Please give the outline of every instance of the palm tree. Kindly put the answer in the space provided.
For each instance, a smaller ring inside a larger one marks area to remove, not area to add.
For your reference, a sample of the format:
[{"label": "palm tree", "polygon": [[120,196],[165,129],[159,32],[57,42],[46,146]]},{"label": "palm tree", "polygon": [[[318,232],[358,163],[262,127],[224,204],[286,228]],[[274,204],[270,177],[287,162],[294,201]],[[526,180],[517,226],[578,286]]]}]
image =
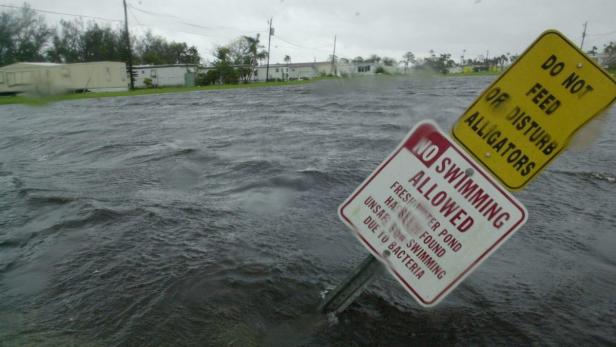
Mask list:
[{"label": "palm tree", "polygon": [[259,51],[261,49],[265,47],[260,44],[260,34],[257,34],[255,38],[248,36],[243,37],[247,45],[247,49],[250,60],[251,72],[251,76],[253,76],[256,68],[258,64],[258,61],[263,59],[267,56],[267,52],[263,50]]},{"label": "palm tree", "polygon": [[285,63],[288,64],[291,62],[291,57],[289,55],[285,55],[284,60]]}]

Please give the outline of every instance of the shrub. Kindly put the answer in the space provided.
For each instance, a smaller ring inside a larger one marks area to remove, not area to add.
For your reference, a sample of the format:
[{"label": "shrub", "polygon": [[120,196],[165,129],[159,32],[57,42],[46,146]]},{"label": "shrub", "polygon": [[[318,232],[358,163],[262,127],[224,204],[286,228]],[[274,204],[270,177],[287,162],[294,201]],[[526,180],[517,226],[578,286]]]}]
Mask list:
[{"label": "shrub", "polygon": [[153,82],[151,78],[145,78],[143,82],[147,89],[148,88],[153,88],[154,86],[153,87]]}]

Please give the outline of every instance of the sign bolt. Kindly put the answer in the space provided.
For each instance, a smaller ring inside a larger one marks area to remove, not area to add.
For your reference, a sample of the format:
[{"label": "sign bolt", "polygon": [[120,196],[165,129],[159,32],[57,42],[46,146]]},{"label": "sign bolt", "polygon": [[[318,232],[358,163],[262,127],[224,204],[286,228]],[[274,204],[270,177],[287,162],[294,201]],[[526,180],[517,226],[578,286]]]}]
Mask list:
[{"label": "sign bolt", "polygon": [[470,177],[471,176],[474,174],[474,170],[471,168],[469,168],[465,170],[465,174]]},{"label": "sign bolt", "polygon": [[576,67],[578,68],[582,68],[583,66],[583,64],[581,63],[577,63]]},{"label": "sign bolt", "polygon": [[392,254],[391,253],[389,250],[384,250],[383,252],[383,256],[387,258],[388,257]]},{"label": "sign bolt", "polygon": [[490,152],[486,152],[485,155],[486,158],[488,158],[492,155],[491,154]]}]

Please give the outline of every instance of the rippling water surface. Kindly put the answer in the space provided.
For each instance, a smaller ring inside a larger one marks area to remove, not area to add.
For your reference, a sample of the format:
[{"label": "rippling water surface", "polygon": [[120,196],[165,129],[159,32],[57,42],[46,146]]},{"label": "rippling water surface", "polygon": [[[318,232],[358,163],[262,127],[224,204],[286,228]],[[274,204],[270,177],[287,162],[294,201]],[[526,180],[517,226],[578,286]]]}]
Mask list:
[{"label": "rippling water surface", "polygon": [[387,156],[417,121],[432,117],[446,130],[493,78],[365,79],[354,81],[324,81],[308,85],[69,101],[42,107],[0,106],[0,344],[103,346],[115,345],[310,346],[487,344],[615,345],[616,339],[616,112],[614,108],[583,136],[590,146],[579,146],[563,155],[524,191],[516,194],[530,212],[529,222],[435,309],[421,309],[389,275],[381,276],[334,324],[315,312],[322,291],[337,285],[368,253],[337,218],[336,207]]}]

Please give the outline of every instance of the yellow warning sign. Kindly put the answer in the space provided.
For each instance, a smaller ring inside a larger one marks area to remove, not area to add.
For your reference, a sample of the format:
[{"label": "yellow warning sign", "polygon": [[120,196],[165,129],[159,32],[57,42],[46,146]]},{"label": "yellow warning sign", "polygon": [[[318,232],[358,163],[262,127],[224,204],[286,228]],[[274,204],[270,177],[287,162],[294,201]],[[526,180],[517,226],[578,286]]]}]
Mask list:
[{"label": "yellow warning sign", "polygon": [[551,30],[545,32],[519,57],[517,61],[483,92],[455,124],[452,132],[454,138],[511,190],[521,189],[564,149],[572,135],[592,118],[600,113],[616,100],[616,80],[583,53],[559,32]]}]

